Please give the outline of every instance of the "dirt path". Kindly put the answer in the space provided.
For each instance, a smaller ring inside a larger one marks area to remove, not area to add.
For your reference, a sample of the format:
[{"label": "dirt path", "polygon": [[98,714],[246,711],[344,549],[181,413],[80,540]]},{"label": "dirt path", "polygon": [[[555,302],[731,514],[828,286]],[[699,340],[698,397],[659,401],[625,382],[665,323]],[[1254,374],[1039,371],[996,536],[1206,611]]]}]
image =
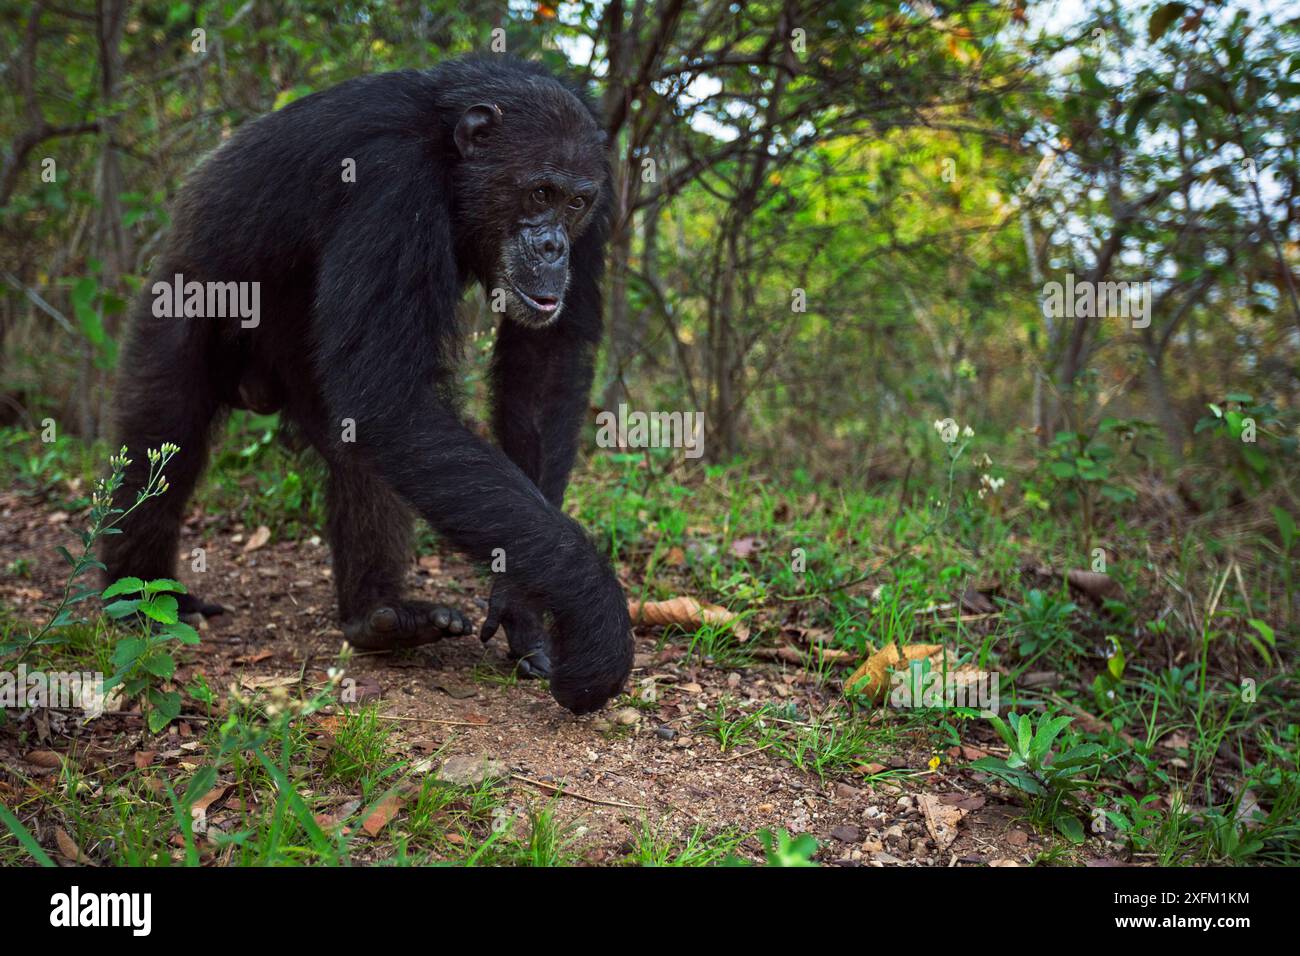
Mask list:
[{"label": "dirt path", "polygon": [[[501,637],[484,648],[474,636],[395,655],[358,655],[347,670],[363,701],[378,695],[382,713],[397,718],[396,751],[419,757],[444,747],[444,755],[488,756],[510,769],[518,808],[562,782],[569,794],[558,801],[557,814],[582,826],[581,853],[591,863],[616,862],[643,819],[680,840],[700,826],[706,834],[783,829],[817,836],[819,862],[845,865],[1026,865],[1058,841],[1042,838],[1020,819],[1022,811],[969,769],[955,747],[932,772],[930,750],[864,754],[861,762],[897,771],[887,781],[867,782],[861,773],[823,780],[751,745],[723,752],[702,719],[722,699],[798,705],[800,714],[818,714],[836,701],[839,686],[787,665],[759,664],[732,671],[688,664],[682,646],[660,646],[657,632],[638,631],[633,690],[652,680],[658,695],[652,708],[612,708],[580,719],[559,708],[535,682],[512,680]],[[203,542],[209,569],[204,575],[180,574],[200,593],[229,607],[229,613],[209,620],[199,646],[178,655],[177,687],[199,674],[220,691],[248,678],[305,675],[308,682],[323,681],[343,639],[334,622],[328,548],[317,539],[274,542],[247,552],[248,532],[240,527],[200,536],[200,517],[194,514],[183,538],[184,553]],[[55,595],[61,565],[53,548],[72,544],[77,520],[12,493],[0,497],[0,604],[31,621],[40,617],[37,602]],[[411,593],[459,606],[481,622],[486,588],[477,573],[459,558],[445,554],[412,566]],[[111,719],[66,732],[91,737],[99,754],[167,749]],[[11,723],[0,735],[3,777],[12,789],[33,772]],[[74,743],[57,735],[45,745],[59,753]],[[757,857],[758,841],[749,839],[741,854]],[[944,820],[955,823],[956,839],[944,831]],[[21,558],[33,565],[23,575]]]}]

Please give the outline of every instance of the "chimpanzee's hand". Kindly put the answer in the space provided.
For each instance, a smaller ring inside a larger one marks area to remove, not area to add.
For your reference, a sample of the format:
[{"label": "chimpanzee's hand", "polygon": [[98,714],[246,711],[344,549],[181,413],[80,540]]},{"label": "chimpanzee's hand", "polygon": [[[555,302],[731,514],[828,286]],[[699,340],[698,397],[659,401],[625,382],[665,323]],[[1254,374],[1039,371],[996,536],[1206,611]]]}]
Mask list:
[{"label": "chimpanzee's hand", "polygon": [[588,567],[581,581],[574,580],[557,592],[557,603],[553,606],[554,626],[551,643],[553,663],[550,690],[557,703],[578,714],[594,711],[622,691],[632,667],[634,646],[625,593],[613,571],[603,559],[594,559]]},{"label": "chimpanzee's hand", "polygon": [[520,591],[509,584],[504,576],[496,575],[490,596],[488,613],[480,631],[480,641],[487,642],[495,635],[499,627],[504,627],[509,648],[509,656],[518,662],[519,673],[527,677],[550,678],[552,668],[549,650],[549,640],[545,631],[542,609],[530,600]]}]

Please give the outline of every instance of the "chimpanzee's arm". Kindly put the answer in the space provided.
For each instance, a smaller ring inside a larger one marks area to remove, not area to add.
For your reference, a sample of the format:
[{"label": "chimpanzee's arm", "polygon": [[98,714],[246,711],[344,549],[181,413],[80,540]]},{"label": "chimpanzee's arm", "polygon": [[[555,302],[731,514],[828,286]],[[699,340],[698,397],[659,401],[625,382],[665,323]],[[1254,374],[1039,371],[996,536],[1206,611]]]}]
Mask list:
[{"label": "chimpanzee's arm", "polygon": [[530,329],[506,318],[499,327],[491,369],[493,428],[503,451],[529,476],[552,504],[560,507],[579,446],[581,426],[588,409],[596,353],[602,330],[600,282],[603,262],[604,228],[596,224],[581,237],[572,250],[570,281],[561,314],[552,326],[540,329]]},{"label": "chimpanzee's arm", "polygon": [[[320,260],[315,309],[315,362],[332,431],[340,435],[346,418],[355,421],[355,445],[341,444],[340,451],[359,453],[388,484],[455,546],[485,564],[504,548],[509,589],[553,613],[556,623],[551,691],[559,702],[577,713],[596,708],[620,689],[631,667],[630,628],[623,591],[611,569],[578,524],[564,514],[505,453],[471,433],[433,387],[444,374],[458,288],[446,191],[421,183],[390,184],[375,201],[354,203],[329,240]],[[574,436],[563,469],[572,464]]]}]

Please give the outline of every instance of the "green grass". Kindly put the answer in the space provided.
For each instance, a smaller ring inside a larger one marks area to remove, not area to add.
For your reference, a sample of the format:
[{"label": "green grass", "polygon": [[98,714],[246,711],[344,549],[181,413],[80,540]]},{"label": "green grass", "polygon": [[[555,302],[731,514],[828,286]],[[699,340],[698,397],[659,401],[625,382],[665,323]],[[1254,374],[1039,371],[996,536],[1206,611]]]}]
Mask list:
[{"label": "green grass", "polygon": [[[815,686],[831,691],[864,656],[889,644],[942,643],[961,661],[1002,674],[1002,712],[1085,712],[1096,722],[1073,721],[1070,741],[1100,746],[1106,754],[1079,790],[1081,820],[1103,820],[1107,840],[1140,863],[1300,863],[1300,711],[1293,690],[1298,675],[1290,577],[1275,570],[1281,552],[1268,529],[1219,540],[1209,519],[1172,527],[1122,503],[1101,511],[1091,534],[1105,549],[1123,599],[1099,605],[1025,568],[1087,568],[1090,558],[1073,517],[1032,504],[980,500],[963,460],[955,462],[953,499],[935,504],[947,487],[916,488],[902,505],[898,487],[829,486],[795,470],[776,476],[738,465],[668,473],[666,457],[595,455],[576,477],[567,506],[614,553],[631,596],[650,600],[689,595],[742,613],[751,636],[742,642],[733,627],[708,625],[660,632],[659,643],[682,651],[685,665],[721,671],[755,667],[757,650],[790,641],[783,629],[813,630],[848,659],[835,664],[808,650],[800,667]],[[261,701],[222,707],[220,687],[209,704],[188,703],[203,745],[190,762],[218,773],[243,808],[229,832],[172,842],[184,817],[186,776],[128,769],[89,778],[68,763],[54,778],[31,779],[0,830],[0,864],[35,862],[20,820],[55,822],[96,861],[137,865],[202,861],[241,864],[429,863],[552,865],[580,862],[588,848],[555,801],[496,786],[464,791],[413,777],[410,760],[396,751],[392,729],[371,707],[345,716],[328,749],[315,742],[307,714],[278,723]],[[986,722],[939,709],[878,710],[858,700],[809,715],[792,706],[724,699],[692,717],[691,734],[711,738],[724,757],[755,749],[809,777],[865,784],[923,769],[864,774],[862,766],[900,752],[938,753],[951,746],[997,743]],[[285,537],[319,534],[322,520],[319,473],[311,456],[281,447],[273,420],[234,415],[198,503],[250,526],[266,524]],[[49,509],[81,510],[98,467],[98,451],[65,439],[48,446],[12,430],[0,432],[0,480]],[[673,830],[643,821],[619,860],[638,865],[706,865],[726,862],[750,834]],[[29,667],[108,671],[119,633],[95,616],[33,652]],[[404,794],[402,810],[375,841],[354,835],[369,811],[395,789]],[[994,596],[995,613],[963,616],[957,597],[975,586]],[[58,556],[32,553],[6,567],[13,580],[26,580]],[[27,626],[0,608],[0,645],[19,642]],[[336,812],[341,797],[360,802],[349,818],[322,830],[314,817]],[[473,680],[512,686],[518,677],[484,661]],[[654,713],[657,705],[635,690],[616,704]],[[0,733],[29,748],[31,730],[9,727],[0,711]],[[1049,817],[1025,797],[1026,817],[1050,834]],[[1048,685],[1026,683],[1030,672],[1049,672]],[[1071,859],[1065,843],[1045,858]],[[426,528],[421,547],[438,546]]]}]

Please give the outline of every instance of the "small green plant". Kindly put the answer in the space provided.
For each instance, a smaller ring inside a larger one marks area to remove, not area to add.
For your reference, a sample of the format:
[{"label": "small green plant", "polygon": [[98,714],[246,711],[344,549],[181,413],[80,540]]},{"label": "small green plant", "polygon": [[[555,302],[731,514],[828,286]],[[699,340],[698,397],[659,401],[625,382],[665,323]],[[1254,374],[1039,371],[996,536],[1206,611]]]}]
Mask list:
[{"label": "small green plant", "polygon": [[818,848],[817,840],[810,834],[803,834],[794,838],[785,829],[780,829],[775,834],[767,830],[760,831],[758,837],[764,848],[767,867],[801,867],[818,866],[812,859]]},{"label": "small green plant", "polygon": [[1063,641],[1077,653],[1083,650],[1073,644],[1073,635],[1070,626],[1070,617],[1077,610],[1077,606],[1060,595],[1050,593],[1034,588],[1025,593],[1023,603],[1017,605],[1007,601],[1000,601],[1007,608],[1006,619],[1009,626],[1017,636],[1019,652],[1022,658],[1032,660]]},{"label": "small green plant", "polygon": [[1040,493],[1046,499],[1058,498],[1078,513],[1084,553],[1090,552],[1098,506],[1103,499],[1114,504],[1125,504],[1134,500],[1137,494],[1130,488],[1116,482],[1114,468],[1117,447],[1136,448],[1139,439],[1154,432],[1153,426],[1141,420],[1108,418],[1101,419],[1092,432],[1076,431],[1060,431],[1039,455],[1039,470],[1043,487]]},{"label": "small green plant", "polygon": [[185,593],[185,587],[174,580],[162,579],[146,582],[134,576],[117,580],[101,593],[104,600],[116,599],[106,606],[105,613],[117,621],[132,619],[138,633],[119,641],[111,657],[116,672],[104,683],[106,691],[120,684],[128,697],[140,697],[147,705],[147,722],[151,732],[157,733],[180,714],[181,696],[177,691],[165,691],[161,686],[175,677],[175,661],[168,648],[172,641],[190,645],[199,643],[199,636],[191,626],[179,620],[179,611],[175,593]]},{"label": "small green plant", "polygon": [[1052,748],[1074,718],[1066,716],[1041,715],[1035,728],[1029,716],[1011,713],[1006,722],[995,716],[989,719],[1010,750],[1007,758],[983,757],[971,765],[991,774],[1032,797],[1034,822],[1050,824],[1076,844],[1084,840],[1083,828],[1074,811],[1078,803],[1077,792],[1090,785],[1076,776],[1098,767],[1098,755],[1104,752],[1100,745],[1088,743],[1074,745],[1058,754]]},{"label": "small green plant", "polygon": [[126,509],[114,507],[113,498],[122,485],[127,468],[132,464],[125,447],[109,458],[110,476],[97,480],[92,496],[88,527],[80,532],[81,552],[75,556],[64,546],[55,549],[70,567],[59,601],[53,606],[45,622],[24,641],[15,646],[0,645],[0,655],[18,651],[15,663],[22,661],[35,646],[63,644],[63,636],[55,632],[82,621],[73,615],[73,606],[100,594],[99,589],[78,583],[86,574],[106,568],[93,554],[97,540],[106,535],[120,533],[117,524],[146,501],[165,493],[168,488],[164,468],[180,448],[174,444],[164,443],[159,450],[147,450],[150,467],[146,483],[137,493],[136,500]]}]

